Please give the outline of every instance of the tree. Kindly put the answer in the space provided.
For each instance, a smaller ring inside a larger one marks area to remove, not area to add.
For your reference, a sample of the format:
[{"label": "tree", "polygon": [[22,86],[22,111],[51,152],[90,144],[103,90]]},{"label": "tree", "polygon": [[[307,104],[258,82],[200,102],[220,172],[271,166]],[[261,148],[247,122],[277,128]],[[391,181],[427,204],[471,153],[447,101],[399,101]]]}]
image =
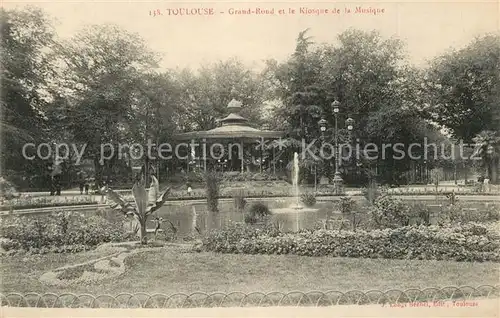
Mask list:
[{"label": "tree", "polygon": [[[338,35],[338,45],[321,45],[313,47],[310,37],[306,36],[307,30],[299,34],[295,51],[286,63],[280,64],[268,61],[268,72],[274,73],[276,80],[269,82],[276,86],[277,94],[283,102],[284,106],[276,109],[280,119],[288,126],[288,136],[296,140],[303,138],[307,140],[319,139],[321,135],[317,121],[323,116],[327,122],[325,136],[325,141],[332,143],[335,139],[335,117],[331,104],[335,99],[340,101],[338,143],[349,143],[349,133],[345,128],[344,121],[351,116],[355,121],[353,140],[359,140],[361,149],[368,143],[385,144],[422,142],[430,128],[419,113],[421,74],[405,62],[404,46],[401,41],[393,38],[384,39],[378,32],[367,32],[350,29]],[[394,160],[390,149],[385,160],[363,160],[363,154],[352,154],[367,164],[380,167],[385,174],[381,178],[391,182],[398,177],[399,173],[408,169],[409,159],[407,155],[403,160]],[[289,141],[296,149],[301,144]],[[355,162],[345,162],[345,169]]]},{"label": "tree", "polygon": [[103,160],[100,156],[101,145],[108,143],[114,145],[116,154],[116,145],[121,142],[128,141],[126,131],[129,123],[136,121],[138,88],[145,86],[141,81],[146,73],[157,66],[158,59],[156,55],[147,48],[142,38],[135,34],[127,32],[113,25],[99,25],[85,28],[74,36],[71,40],[60,44],[58,52],[62,58],[64,66],[60,71],[59,75],[63,82],[70,102],[64,111],[66,115],[64,119],[67,124],[66,129],[72,132],[76,142],[87,144],[86,150],[89,157],[94,159],[94,163],[96,170],[96,179],[99,184],[102,178],[103,168],[107,161],[108,171],[116,160],[116,155],[107,160]]},{"label": "tree", "polygon": [[176,79],[180,86],[181,95],[177,110],[179,130],[207,130],[217,127],[217,120],[227,116],[227,104],[234,98],[242,103],[242,115],[255,124],[259,124],[261,120],[261,106],[263,101],[262,96],[263,87],[259,80],[259,76],[249,70],[238,59],[229,60],[203,66],[194,73],[187,69],[183,70],[177,74]]},{"label": "tree", "polygon": [[[284,143],[287,148],[287,157],[292,158],[292,152],[301,153],[299,164],[301,168],[301,179],[305,178],[311,182],[314,176],[311,171],[321,160],[317,154],[320,148],[316,145],[310,147],[311,151],[301,152],[302,141],[309,143],[319,137],[319,128],[317,124],[322,115],[325,102],[325,93],[317,84],[321,66],[320,59],[321,55],[316,51],[311,51],[312,38],[307,35],[309,30],[307,29],[299,33],[296,42],[296,48],[289,60],[282,64],[278,64],[274,61],[267,61],[267,68],[264,73],[268,81],[273,83],[276,93],[283,103],[283,107],[275,107],[272,111],[276,118],[283,123],[280,128],[284,128],[288,135]],[[274,81],[267,76],[271,71],[274,75]],[[291,169],[292,164],[291,160],[287,165]]]},{"label": "tree", "polygon": [[149,175],[148,169],[156,163],[156,168],[157,176],[159,179],[160,165],[161,161],[158,158],[158,145],[164,142],[171,142],[170,138],[176,129],[175,121],[177,106],[179,103],[180,92],[179,87],[170,73],[167,72],[163,73],[151,73],[143,74],[138,80],[134,94],[130,119],[125,123],[126,127],[125,131],[126,139],[132,142],[138,142],[143,145],[146,152],[149,140],[154,145],[150,155],[146,153],[143,164],[146,175]]},{"label": "tree", "polygon": [[40,142],[44,141],[49,124],[43,114],[44,110],[48,102],[46,98],[47,79],[51,76],[52,66],[50,52],[54,43],[54,32],[48,16],[42,10],[32,7],[26,7],[21,10],[8,10],[0,9],[1,33],[0,41],[3,51],[0,56],[1,72],[0,106],[2,117],[0,121],[1,135],[1,160],[2,174],[20,172],[34,174],[40,169],[38,161],[29,161],[22,156],[21,150],[25,142]]},{"label": "tree", "polygon": [[425,115],[443,126],[449,128],[455,137],[470,143],[475,136],[483,130],[499,131],[500,127],[500,72],[500,35],[492,34],[477,38],[466,47],[460,50],[455,50],[436,58],[426,73],[426,79],[424,87],[427,101],[425,109]]}]

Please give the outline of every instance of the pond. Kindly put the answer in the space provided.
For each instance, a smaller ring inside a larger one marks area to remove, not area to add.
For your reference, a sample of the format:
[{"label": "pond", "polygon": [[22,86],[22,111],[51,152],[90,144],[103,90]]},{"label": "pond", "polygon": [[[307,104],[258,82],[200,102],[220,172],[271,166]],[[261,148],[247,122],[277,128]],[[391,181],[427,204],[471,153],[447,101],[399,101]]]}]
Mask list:
[{"label": "pond", "polygon": [[[168,220],[177,228],[177,233],[179,237],[193,234],[196,226],[202,234],[212,229],[218,229],[223,228],[232,222],[244,222],[244,212],[236,210],[232,201],[223,201],[219,203],[219,213],[214,213],[208,212],[205,203],[195,203],[183,205],[172,205],[164,206],[155,213],[168,222],[163,222],[162,229],[169,228]],[[270,199],[254,200],[247,202],[247,207],[254,202],[264,202],[273,212],[270,221],[275,224],[279,224],[280,228],[285,231],[297,231],[300,229],[312,229],[322,223],[322,221],[333,216],[340,216],[337,206],[338,199],[326,201],[319,201],[310,209],[306,208],[302,210],[287,209],[293,205],[293,198],[285,199]],[[427,201],[426,203],[434,214],[440,210],[439,204],[444,202]],[[368,204],[362,197],[354,197],[358,207]],[[155,224],[152,220],[147,228],[153,229]],[[407,202],[411,204],[418,202]],[[431,223],[434,219],[435,218],[431,218]]]},{"label": "pond", "polygon": [[[244,212],[236,209],[232,200],[219,200],[219,213],[212,213],[207,211],[206,202],[200,201],[172,202],[167,202],[165,206],[158,210],[155,214],[165,220],[161,227],[164,230],[169,230],[169,221],[177,228],[177,238],[190,237],[196,233],[195,227],[203,234],[210,230],[224,228],[232,222],[244,222]],[[294,198],[268,198],[264,199],[247,199],[247,207],[256,202],[265,203],[273,213],[269,221],[279,226],[281,230],[294,232],[302,229],[312,229],[322,224],[327,219],[341,217],[337,207],[338,198],[320,198],[316,204],[310,209],[297,210],[290,208],[294,202]],[[439,204],[447,204],[447,200],[439,199],[405,199],[408,204],[424,204],[430,207],[432,214],[430,223],[435,223],[436,217],[441,209]],[[484,206],[492,204],[499,205],[491,201],[480,201],[470,202],[463,200],[460,204],[470,208],[470,213],[480,213]],[[366,205],[367,201],[361,196],[352,196],[358,207]],[[156,223],[151,218],[147,225],[148,229],[154,229]],[[47,214],[47,212],[34,212],[25,216],[34,216]],[[79,213],[95,213],[95,210],[86,210]]]},{"label": "pond", "polygon": [[[177,227],[179,236],[183,236],[192,234],[195,226],[203,233],[212,229],[220,229],[232,222],[244,222],[244,212],[236,210],[233,202],[219,202],[219,213],[213,213],[208,211],[205,203],[185,205],[182,206],[176,205],[165,206],[156,212],[158,216],[173,223]],[[312,209],[297,210],[286,212],[273,213],[271,217],[270,221],[274,223],[279,223],[283,230],[288,231],[297,231],[298,229],[313,228],[321,219],[326,219],[328,215],[333,213],[335,204],[331,202],[317,202]],[[259,200],[264,203],[273,211],[273,209],[282,209],[292,205],[292,198],[285,200]],[[154,222],[150,222],[147,228],[154,228]],[[168,222],[164,222],[162,228],[168,228]],[[247,206],[252,204],[252,202],[248,202]]]}]

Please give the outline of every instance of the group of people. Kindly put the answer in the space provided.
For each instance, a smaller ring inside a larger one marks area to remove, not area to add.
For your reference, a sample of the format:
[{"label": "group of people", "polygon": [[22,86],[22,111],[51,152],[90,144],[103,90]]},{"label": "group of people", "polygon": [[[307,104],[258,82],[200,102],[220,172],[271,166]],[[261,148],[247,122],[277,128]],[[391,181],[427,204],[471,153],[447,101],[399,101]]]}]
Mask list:
[{"label": "group of people", "polygon": [[[61,190],[62,186],[61,179],[62,174],[61,169],[55,166],[50,173],[50,195],[61,195]],[[88,175],[82,170],[77,173],[77,178],[79,186],[80,194],[89,194],[89,192],[93,178],[88,177]]]},{"label": "group of people", "polygon": [[90,179],[86,174],[84,171],[80,171],[77,173],[79,186],[80,194],[83,194],[85,190],[85,194],[87,194],[89,193],[90,183],[91,180]]},{"label": "group of people", "polygon": [[478,179],[478,181],[481,193],[482,192],[489,192],[490,190],[490,181],[488,177],[480,176]]}]

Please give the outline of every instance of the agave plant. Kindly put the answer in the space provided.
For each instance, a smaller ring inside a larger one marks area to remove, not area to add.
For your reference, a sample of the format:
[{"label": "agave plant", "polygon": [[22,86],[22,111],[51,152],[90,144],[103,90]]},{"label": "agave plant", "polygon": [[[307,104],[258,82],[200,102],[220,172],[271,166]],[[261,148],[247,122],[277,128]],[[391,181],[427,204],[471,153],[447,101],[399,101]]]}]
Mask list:
[{"label": "agave plant", "polygon": [[132,192],[134,199],[135,205],[127,201],[116,192],[105,186],[102,190],[106,195],[108,199],[108,203],[112,209],[118,210],[125,214],[132,214],[139,224],[139,233],[141,244],[147,244],[146,225],[149,217],[164,204],[171,189],[170,187],[161,192],[159,189],[159,183],[155,176],[151,176],[152,181],[149,190],[146,190],[145,183],[143,178],[137,181],[132,188]]}]

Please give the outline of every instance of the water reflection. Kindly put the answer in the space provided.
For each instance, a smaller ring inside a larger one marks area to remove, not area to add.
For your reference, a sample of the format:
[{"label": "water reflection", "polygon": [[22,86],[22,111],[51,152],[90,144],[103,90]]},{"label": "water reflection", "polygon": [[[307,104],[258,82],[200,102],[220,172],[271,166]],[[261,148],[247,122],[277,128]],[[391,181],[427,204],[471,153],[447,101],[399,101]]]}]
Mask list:
[{"label": "water reflection", "polygon": [[[162,207],[156,214],[170,221],[178,227],[177,233],[180,237],[192,235],[197,232],[204,233],[212,229],[219,229],[228,226],[230,222],[244,222],[244,213],[235,209],[233,202],[221,202],[219,205],[220,212],[216,213],[207,212],[206,204],[202,203],[197,203],[186,205],[171,205]],[[283,231],[296,231],[300,229],[311,229],[315,227],[323,221],[339,214],[337,207],[337,201],[317,202],[313,210],[291,210],[287,212],[273,213],[271,217],[271,222],[278,225]],[[271,209],[279,209],[288,208],[293,202],[289,200],[282,200],[270,199],[261,201]],[[435,223],[438,215],[441,210],[440,204],[443,202],[429,201],[424,203],[430,208],[431,216],[431,223]],[[485,204],[477,202],[471,204],[477,208]],[[356,199],[358,207],[367,203]],[[411,205],[418,203],[423,203],[420,201],[406,201]],[[147,224],[151,228],[155,225]]]},{"label": "water reflection", "polygon": [[[194,204],[190,206],[165,206],[156,212],[157,215],[170,221],[178,227],[178,236],[190,235],[196,230],[195,227],[202,233],[212,229],[219,229],[229,225],[232,222],[244,222],[244,212],[236,211],[232,202],[224,202],[219,205],[220,212],[214,213],[208,211],[205,204]],[[287,213],[276,213],[271,216],[271,222],[278,224],[285,231],[295,231],[306,228],[308,229],[312,228],[317,224],[318,220],[324,219],[331,213],[334,208],[334,202],[323,202],[315,204],[315,211],[307,210],[303,211],[299,210]],[[271,209],[288,207],[291,202],[279,201],[264,201]]]}]

